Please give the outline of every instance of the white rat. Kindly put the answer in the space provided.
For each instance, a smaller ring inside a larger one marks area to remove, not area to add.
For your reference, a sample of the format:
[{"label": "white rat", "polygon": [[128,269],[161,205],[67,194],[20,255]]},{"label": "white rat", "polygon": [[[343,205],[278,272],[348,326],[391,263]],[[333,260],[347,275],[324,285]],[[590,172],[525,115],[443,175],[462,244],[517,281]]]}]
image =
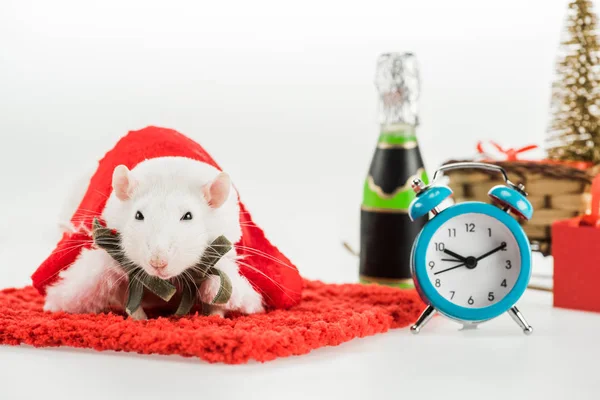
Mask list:
[{"label": "white rat", "polygon": [[[218,236],[223,235],[233,243],[239,242],[242,234],[239,218],[239,208],[237,194],[231,183],[228,175],[205,163],[182,157],[160,157],[143,161],[130,171],[125,165],[119,165],[113,170],[112,191],[101,216],[109,228],[118,230],[122,238],[121,244],[126,256],[150,275],[175,281],[199,261],[207,246]],[[72,313],[98,313],[115,306],[122,307],[127,288],[127,276],[105,250],[93,247],[83,250],[73,265],[60,273],[58,281],[47,289],[44,309],[48,311],[64,311]],[[235,247],[219,260],[216,267],[228,275],[232,283],[231,299],[226,304],[211,306],[211,314],[223,315],[228,311],[238,311],[248,314],[264,312],[263,298],[239,272]],[[199,299],[209,303],[220,289],[219,277],[212,276],[199,287]],[[134,318],[146,319],[143,302]]]}]

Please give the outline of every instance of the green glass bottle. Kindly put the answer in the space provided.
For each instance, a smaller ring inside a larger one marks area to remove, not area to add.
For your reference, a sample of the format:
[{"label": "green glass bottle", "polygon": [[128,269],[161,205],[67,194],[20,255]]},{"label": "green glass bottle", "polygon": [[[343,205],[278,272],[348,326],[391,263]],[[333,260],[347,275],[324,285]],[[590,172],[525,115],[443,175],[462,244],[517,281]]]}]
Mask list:
[{"label": "green glass bottle", "polygon": [[376,148],[364,186],[363,200],[361,214],[360,281],[364,283],[376,283],[405,288],[414,287],[410,271],[410,255],[413,242],[425,223],[424,219],[412,222],[408,215],[408,207],[415,195],[411,187],[412,179],[419,178],[427,184],[428,180],[421,156],[416,136],[416,128],[418,124],[417,103],[419,92],[419,80],[417,63],[414,55],[410,53],[387,53],[380,56],[377,63],[376,85],[379,93],[380,133]]}]

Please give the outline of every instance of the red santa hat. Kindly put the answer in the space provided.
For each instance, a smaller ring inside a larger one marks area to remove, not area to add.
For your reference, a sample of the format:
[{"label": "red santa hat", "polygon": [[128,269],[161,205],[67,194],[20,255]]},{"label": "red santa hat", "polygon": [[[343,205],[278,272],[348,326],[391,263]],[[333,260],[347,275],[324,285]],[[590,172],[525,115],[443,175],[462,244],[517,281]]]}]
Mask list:
[{"label": "red santa hat", "polygon": [[[45,294],[46,287],[56,281],[60,272],[68,268],[77,259],[82,249],[91,247],[91,238],[87,232],[91,231],[93,218],[101,216],[112,189],[112,176],[114,168],[122,163],[131,169],[144,160],[158,157],[175,156],[185,157],[200,161],[221,169],[205,150],[196,142],[174,130],[156,127],[148,127],[138,131],[131,131],[116,144],[99,163],[98,167],[78,208],[72,218],[73,225],[82,228],[74,233],[65,233],[54,251],[39,267],[32,276],[33,285],[41,294]],[[250,215],[240,200],[240,220],[242,228],[242,237],[236,245],[238,254],[244,256],[246,261],[250,266],[240,265],[240,272],[262,296],[268,308],[289,308],[300,301],[303,282],[295,266],[273,245],[267,240],[262,230],[253,223]]]}]

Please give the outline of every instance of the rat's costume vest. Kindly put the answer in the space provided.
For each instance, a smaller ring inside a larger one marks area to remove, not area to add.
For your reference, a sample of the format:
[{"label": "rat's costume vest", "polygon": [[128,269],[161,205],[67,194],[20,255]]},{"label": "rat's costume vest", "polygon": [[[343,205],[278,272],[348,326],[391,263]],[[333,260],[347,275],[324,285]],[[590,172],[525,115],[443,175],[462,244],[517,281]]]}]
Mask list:
[{"label": "rat's costume vest", "polygon": [[[158,157],[175,156],[185,157],[200,161],[221,169],[205,150],[196,142],[173,130],[155,127],[148,127],[141,130],[130,132],[116,144],[99,163],[98,167],[78,208],[72,218],[73,226],[85,228],[75,233],[65,233],[55,249],[32,276],[33,285],[40,293],[45,294],[46,287],[59,279],[59,273],[70,266],[80,254],[83,248],[91,248],[91,238],[86,232],[91,231],[93,218],[101,216],[112,189],[112,172],[117,165],[123,164],[131,169],[144,160]],[[265,304],[270,308],[289,308],[300,301],[303,282],[295,266],[273,245],[267,240],[262,230],[254,224],[244,205],[240,202],[240,221],[242,228],[242,238],[236,245],[238,254],[244,256],[246,261],[251,267],[240,265],[240,272],[263,297]],[[258,251],[267,255],[257,255]]]}]

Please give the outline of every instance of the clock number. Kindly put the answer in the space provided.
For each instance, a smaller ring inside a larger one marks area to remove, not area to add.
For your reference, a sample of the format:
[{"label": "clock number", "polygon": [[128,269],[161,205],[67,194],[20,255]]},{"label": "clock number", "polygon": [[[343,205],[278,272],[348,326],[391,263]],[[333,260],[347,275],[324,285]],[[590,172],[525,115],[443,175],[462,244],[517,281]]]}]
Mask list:
[{"label": "clock number", "polygon": [[507,251],[507,246],[506,242],[502,242],[501,245],[505,246],[500,250],[503,251]]},{"label": "clock number", "polygon": [[448,231],[449,237],[456,237],[456,229],[454,228],[448,228]]},{"label": "clock number", "polygon": [[488,228],[488,236],[491,237],[492,235],[492,229],[490,228]]},{"label": "clock number", "polygon": [[431,269],[433,269],[435,265],[435,262],[434,261],[430,261],[428,264]]},{"label": "clock number", "polygon": [[475,224],[473,223],[466,223],[465,225],[467,233],[468,232],[475,232]]},{"label": "clock number", "polygon": [[445,244],[442,242],[438,243],[435,243],[435,247],[436,251],[444,251],[445,249]]},{"label": "clock number", "polygon": [[502,287],[507,287],[507,284],[506,279],[504,279],[501,284]]},{"label": "clock number", "polygon": [[507,269],[511,269],[512,267],[511,261],[510,260],[506,260],[506,263],[505,268]]},{"label": "clock number", "polygon": [[450,291],[451,295],[451,298],[452,300],[455,294],[455,291]]},{"label": "clock number", "polygon": [[440,279],[436,279],[435,284],[436,287],[440,287],[441,285]]},{"label": "clock number", "polygon": [[472,297],[473,296],[469,297],[468,302],[469,305],[473,305],[474,303],[474,301]]},{"label": "clock number", "polygon": [[495,299],[494,294],[493,292],[489,292],[488,297],[488,299],[490,302],[494,300]]}]

